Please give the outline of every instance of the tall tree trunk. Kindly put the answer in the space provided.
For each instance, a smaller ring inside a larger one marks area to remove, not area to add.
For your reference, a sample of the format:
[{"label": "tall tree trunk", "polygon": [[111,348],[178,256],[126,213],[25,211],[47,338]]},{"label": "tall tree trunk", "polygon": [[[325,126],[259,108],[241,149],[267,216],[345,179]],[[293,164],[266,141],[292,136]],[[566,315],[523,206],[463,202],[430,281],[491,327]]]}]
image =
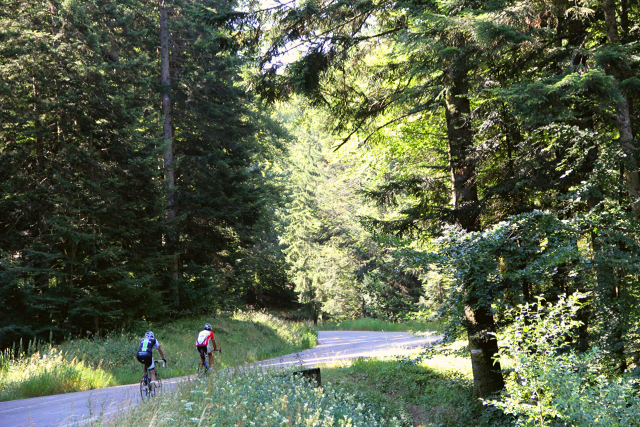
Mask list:
[{"label": "tall tree trunk", "polygon": [[[450,169],[452,182],[452,200],[458,224],[466,231],[478,231],[480,227],[476,181],[475,159],[472,152],[473,144],[473,137],[470,120],[470,104],[468,96],[468,88],[465,80],[466,74],[453,79],[453,83],[446,100],[446,115],[449,146]],[[495,337],[495,323],[490,309],[480,304],[473,289],[469,289],[469,296],[466,309],[466,323],[474,380],[473,395],[479,398],[485,398],[505,387],[500,365],[495,358],[498,353],[498,346]]]},{"label": "tall tree trunk", "polygon": [[[629,100],[626,93],[621,90],[620,98],[616,106],[616,116],[620,142],[626,157],[624,164],[624,177],[631,201],[631,205],[636,218],[640,217],[640,175],[636,148],[631,120],[631,110]],[[611,307],[616,317],[618,324],[614,326],[613,338],[614,342],[613,352],[619,361],[619,371],[624,372],[627,367],[623,333],[624,327],[620,308],[617,302],[620,298],[618,283],[612,283],[610,289]],[[608,42],[613,43],[619,42],[618,28],[616,17],[615,0],[604,0],[603,4]],[[608,73],[613,76],[618,83],[623,77],[615,67],[615,65],[608,65]],[[623,14],[626,10],[626,2],[623,2]]]},{"label": "tall tree trunk", "polygon": [[630,30],[629,26],[630,20],[629,22],[628,4],[628,0],[621,0],[621,14],[620,12],[621,20],[621,26],[623,37],[623,42],[627,42],[626,41],[629,35],[629,30]]},{"label": "tall tree trunk", "polygon": [[467,332],[474,380],[473,391],[474,398],[486,398],[499,391],[504,388],[504,382],[500,364],[495,358],[498,353],[498,344],[494,334],[495,332],[495,324],[492,313],[485,307],[478,305],[477,299],[468,301],[468,305],[465,310]]},{"label": "tall tree trunk", "polygon": [[608,41],[611,43],[619,41],[618,40],[617,25],[615,11],[615,0],[603,0],[603,6],[605,17],[605,22]]},{"label": "tall tree trunk", "polygon": [[446,110],[447,132],[449,147],[449,155],[452,186],[452,201],[458,223],[465,231],[479,231],[477,204],[478,200],[476,181],[475,161],[471,151],[473,147],[473,140],[470,122],[470,104],[468,96],[468,89],[465,81],[462,77],[455,80],[446,100]]},{"label": "tall tree trunk", "polygon": [[[630,105],[626,94],[621,90],[621,96],[616,106],[616,116],[620,142],[626,157],[624,172],[624,177],[628,190],[631,201],[631,206],[636,217],[640,217],[640,174],[638,168],[637,150],[634,141],[630,112]],[[608,43],[617,43],[619,40],[615,9],[615,0],[604,0],[603,5],[607,30]],[[614,77],[619,82],[621,77],[613,66],[609,66],[608,73]]]},{"label": "tall tree trunk", "polygon": [[[34,279],[35,285],[41,294],[46,294],[49,288],[49,262],[43,254],[37,252],[43,251],[48,254],[50,246],[47,238],[48,230],[47,217],[48,219],[47,206],[44,194],[39,196],[40,200],[38,204],[38,215],[37,226],[34,231],[31,244],[33,249],[39,249],[29,256],[34,261],[34,265],[36,272]],[[32,84],[34,122],[36,145],[39,149],[37,152],[35,166],[38,179],[44,181],[46,178],[47,168],[45,154],[46,150],[42,148],[46,143],[42,135],[44,126],[41,121],[40,100],[40,94],[38,91],[36,79],[34,78]],[[38,243],[41,247],[37,248]]]},{"label": "tall tree trunk", "polygon": [[172,282],[171,287],[175,307],[179,309],[180,303],[179,298],[178,277],[179,255],[177,249],[177,234],[174,229],[175,209],[175,188],[174,165],[174,145],[172,123],[172,106],[170,90],[170,57],[169,34],[167,23],[168,17],[165,0],[159,0],[160,22],[161,81],[162,93],[162,107],[164,119],[163,128],[164,156],[164,177],[167,190],[167,219],[171,230],[166,237],[166,248],[171,257],[170,268]]}]

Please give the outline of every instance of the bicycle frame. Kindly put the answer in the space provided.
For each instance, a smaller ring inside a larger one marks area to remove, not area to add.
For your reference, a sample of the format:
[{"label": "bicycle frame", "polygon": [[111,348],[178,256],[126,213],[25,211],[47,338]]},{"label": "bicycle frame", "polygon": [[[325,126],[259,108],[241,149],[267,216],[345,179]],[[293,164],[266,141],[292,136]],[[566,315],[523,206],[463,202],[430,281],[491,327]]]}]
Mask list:
[{"label": "bicycle frame", "polygon": [[[156,369],[155,382],[155,386],[151,387],[152,383],[149,379],[150,377],[148,372],[152,370],[147,368],[147,372],[143,374],[140,383],[140,392],[142,401],[147,402],[153,395],[161,393],[162,389],[161,379],[158,371]],[[154,371],[157,363],[158,365],[161,361],[164,368],[166,365],[163,360],[154,360]]]},{"label": "bicycle frame", "polygon": [[[202,350],[199,349],[200,359],[200,361],[198,367],[198,373],[202,373],[200,371],[203,366],[205,369],[203,373],[206,374],[206,372],[210,369],[209,365],[207,361],[207,357],[206,351]],[[218,348],[214,350],[213,351],[213,352],[218,351],[221,355],[221,347]]]}]

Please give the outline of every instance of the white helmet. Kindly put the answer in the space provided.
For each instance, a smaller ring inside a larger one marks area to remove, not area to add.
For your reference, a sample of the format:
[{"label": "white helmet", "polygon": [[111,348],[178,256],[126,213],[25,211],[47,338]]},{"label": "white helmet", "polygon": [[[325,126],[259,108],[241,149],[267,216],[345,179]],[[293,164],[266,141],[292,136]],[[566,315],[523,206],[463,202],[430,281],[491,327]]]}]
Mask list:
[{"label": "white helmet", "polygon": [[154,339],[154,335],[152,331],[147,331],[144,336],[146,338]]}]

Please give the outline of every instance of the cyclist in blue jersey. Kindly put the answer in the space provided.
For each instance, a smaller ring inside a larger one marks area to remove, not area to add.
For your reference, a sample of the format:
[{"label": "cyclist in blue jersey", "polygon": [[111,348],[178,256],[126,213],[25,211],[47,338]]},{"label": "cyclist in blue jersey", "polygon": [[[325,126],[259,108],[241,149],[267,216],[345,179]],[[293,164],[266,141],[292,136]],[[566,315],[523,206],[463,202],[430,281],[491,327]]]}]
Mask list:
[{"label": "cyclist in blue jersey", "polygon": [[144,365],[144,374],[150,371],[152,385],[155,384],[155,367],[152,355],[154,347],[156,348],[160,354],[164,362],[166,363],[165,355],[154,335],[152,331],[147,331],[143,339],[141,339],[137,355],[137,360]]}]

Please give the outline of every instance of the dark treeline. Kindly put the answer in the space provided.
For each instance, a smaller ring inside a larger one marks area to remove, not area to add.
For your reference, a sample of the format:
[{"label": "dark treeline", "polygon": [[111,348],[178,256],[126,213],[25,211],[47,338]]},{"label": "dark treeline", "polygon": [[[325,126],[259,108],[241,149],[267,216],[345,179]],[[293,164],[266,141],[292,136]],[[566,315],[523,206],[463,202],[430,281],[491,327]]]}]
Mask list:
[{"label": "dark treeline", "polygon": [[[202,9],[231,10],[235,3],[223,1],[173,2],[141,1],[10,1],[0,5],[0,305],[0,346],[6,346],[21,338],[58,339],[120,328],[135,321],[150,321],[198,312],[206,308],[231,308],[243,304],[244,284],[230,274],[239,253],[253,246],[268,224],[275,198],[259,167],[279,150],[277,131],[254,105],[252,96],[238,86],[240,59],[228,29],[202,24],[198,17]],[[164,15],[163,27],[169,44],[161,44],[161,11]],[[167,65],[169,80],[162,80],[162,66]],[[161,61],[166,51],[168,63]]]}]

